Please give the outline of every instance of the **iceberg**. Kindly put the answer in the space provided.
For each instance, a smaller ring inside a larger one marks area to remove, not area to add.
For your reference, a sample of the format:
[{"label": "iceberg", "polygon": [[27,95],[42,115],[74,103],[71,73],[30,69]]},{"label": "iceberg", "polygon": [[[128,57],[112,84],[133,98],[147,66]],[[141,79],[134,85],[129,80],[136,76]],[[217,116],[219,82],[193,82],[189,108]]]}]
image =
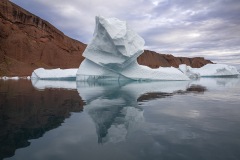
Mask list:
[{"label": "iceberg", "polygon": [[97,15],[96,20],[96,24],[94,33],[93,38],[85,50],[83,54],[85,60],[81,63],[76,76],[77,81],[90,81],[113,80],[111,81],[130,80],[189,80],[189,78],[179,70],[173,67],[165,68],[152,69],[146,66],[142,66],[137,63],[137,57],[143,53],[144,45],[144,40],[137,33],[130,29],[126,22],[119,20],[115,18],[105,18]]},{"label": "iceberg", "polygon": [[144,40],[136,32],[129,28],[126,22],[113,18],[105,18],[101,16],[97,16],[95,30],[93,36],[93,38],[83,53],[85,59],[80,65],[78,69],[52,69],[48,70],[41,68],[34,70],[31,76],[31,79],[53,80],[66,80],[89,81],[142,81],[177,80],[184,80],[196,79],[200,77],[214,77],[239,76],[239,73],[235,67],[223,64],[208,64],[200,68],[192,68],[184,64],[179,65],[179,68],[169,67],[162,67],[154,69],[138,64],[137,59],[144,51]]},{"label": "iceberg", "polygon": [[51,80],[55,80],[59,79],[64,80],[75,80],[76,78],[76,74],[78,69],[59,69],[61,68],[53,69],[49,69],[39,68],[37,69],[32,72],[31,79],[36,79]]},{"label": "iceberg", "polygon": [[227,65],[225,64],[207,64],[200,68],[193,68],[184,64],[180,65],[179,66],[179,70],[180,70],[186,75],[191,78],[191,77],[195,76],[202,77],[236,77],[240,74],[236,68],[237,67]]}]

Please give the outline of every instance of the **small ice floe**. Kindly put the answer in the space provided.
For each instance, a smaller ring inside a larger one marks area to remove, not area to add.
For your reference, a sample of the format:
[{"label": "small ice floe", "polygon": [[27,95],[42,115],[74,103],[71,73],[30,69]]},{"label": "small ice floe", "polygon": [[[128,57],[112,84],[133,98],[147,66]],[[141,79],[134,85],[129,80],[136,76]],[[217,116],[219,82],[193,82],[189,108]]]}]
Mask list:
[{"label": "small ice floe", "polygon": [[14,77],[9,77],[9,79],[14,80],[19,80],[20,78],[16,76]]},{"label": "small ice floe", "polygon": [[77,69],[59,69],[61,68],[53,69],[47,69],[39,68],[37,69],[32,72],[31,79],[35,79],[50,80],[75,80],[76,78]]},{"label": "small ice floe", "polygon": [[180,70],[185,74],[191,78],[190,76],[195,75],[201,77],[236,77],[240,74],[237,70],[236,67],[227,65],[225,64],[207,64],[204,66],[200,68],[193,68],[184,64],[183,64],[179,66],[179,70]]},{"label": "small ice floe", "polygon": [[0,79],[7,80],[19,80],[21,78],[17,76],[11,77],[4,76],[0,78]]}]

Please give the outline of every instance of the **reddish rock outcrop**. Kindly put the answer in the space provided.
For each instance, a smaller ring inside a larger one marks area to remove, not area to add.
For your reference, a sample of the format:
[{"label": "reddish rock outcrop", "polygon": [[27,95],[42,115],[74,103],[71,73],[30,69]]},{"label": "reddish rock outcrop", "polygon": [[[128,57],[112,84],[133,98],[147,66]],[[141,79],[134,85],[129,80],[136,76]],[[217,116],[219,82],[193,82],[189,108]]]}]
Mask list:
[{"label": "reddish rock outcrop", "polygon": [[0,75],[17,75],[21,76],[30,75],[33,70],[40,67],[49,68],[74,68],[78,67],[84,58],[82,57],[82,53],[85,49],[86,45],[78,41],[72,39],[66,36],[60,31],[46,21],[32,14],[7,0],[1,0],[0,3],[0,71]]},{"label": "reddish rock outcrop", "polygon": [[181,64],[185,64],[194,68],[198,68],[203,66],[209,63],[213,63],[209,60],[207,60],[202,57],[186,58],[188,57],[175,57],[172,55],[168,54],[160,54],[153,51],[145,50],[143,54],[139,56],[137,60],[139,64],[148,66],[152,68],[166,67],[171,67],[169,66],[177,67]]},{"label": "reddish rock outcrop", "polygon": [[[0,76],[26,76],[30,75],[34,69],[41,67],[49,69],[52,68],[77,68],[83,60],[82,54],[86,47],[86,44],[70,38],[65,35],[51,24],[44,20],[36,16],[7,0],[1,0],[0,3],[0,70]],[[160,54],[153,51],[146,50],[142,55],[138,57],[138,63],[153,68],[175,66],[173,67],[178,67],[178,65],[183,63],[193,67],[200,67],[208,63],[213,63],[200,57],[195,58],[177,57],[170,55]]]}]

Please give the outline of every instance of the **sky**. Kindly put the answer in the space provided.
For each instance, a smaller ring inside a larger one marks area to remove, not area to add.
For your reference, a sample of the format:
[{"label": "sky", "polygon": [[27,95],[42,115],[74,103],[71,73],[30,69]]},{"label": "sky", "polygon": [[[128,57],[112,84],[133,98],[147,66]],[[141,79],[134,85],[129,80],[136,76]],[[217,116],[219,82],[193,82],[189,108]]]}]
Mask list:
[{"label": "sky", "polygon": [[204,57],[211,60],[216,63],[221,63],[235,65],[240,69],[240,0],[11,0],[11,1],[34,14],[46,20],[70,37],[85,43],[89,43],[92,37],[95,25],[95,16],[100,15],[108,18],[115,17],[121,20],[127,21],[128,25],[140,35],[145,41],[145,49],[153,50],[160,53],[171,54],[175,56],[196,57]]}]

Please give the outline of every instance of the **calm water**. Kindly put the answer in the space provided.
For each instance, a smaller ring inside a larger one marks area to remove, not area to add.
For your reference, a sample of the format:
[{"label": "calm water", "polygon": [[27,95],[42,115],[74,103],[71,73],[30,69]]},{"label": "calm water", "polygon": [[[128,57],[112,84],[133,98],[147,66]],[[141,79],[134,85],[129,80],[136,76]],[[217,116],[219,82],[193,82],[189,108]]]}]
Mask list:
[{"label": "calm water", "polygon": [[0,81],[0,159],[33,160],[77,160],[81,159],[85,160],[156,160],[236,160],[240,160],[240,79],[234,78],[206,78],[201,80],[183,82],[179,81],[175,82],[127,83],[77,83],[73,81],[30,81],[26,80],[14,81]]}]

